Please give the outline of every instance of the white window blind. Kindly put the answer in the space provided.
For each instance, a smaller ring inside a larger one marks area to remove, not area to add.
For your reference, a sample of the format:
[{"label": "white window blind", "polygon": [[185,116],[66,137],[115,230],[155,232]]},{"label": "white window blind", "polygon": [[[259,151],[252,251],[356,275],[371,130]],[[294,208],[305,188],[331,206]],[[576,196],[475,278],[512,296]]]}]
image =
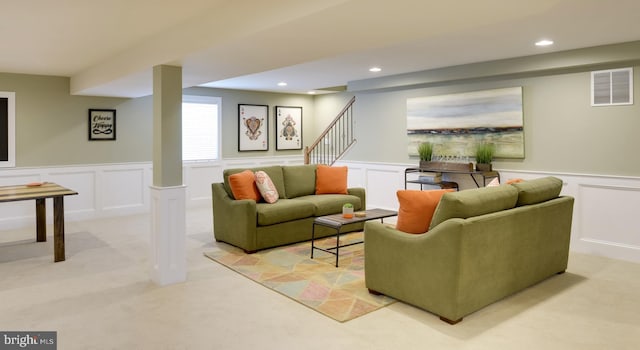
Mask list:
[{"label": "white window blind", "polygon": [[195,161],[214,160],[219,158],[220,132],[219,134],[220,120],[221,99],[217,97],[199,96],[183,96],[182,111],[182,145],[183,161]]}]

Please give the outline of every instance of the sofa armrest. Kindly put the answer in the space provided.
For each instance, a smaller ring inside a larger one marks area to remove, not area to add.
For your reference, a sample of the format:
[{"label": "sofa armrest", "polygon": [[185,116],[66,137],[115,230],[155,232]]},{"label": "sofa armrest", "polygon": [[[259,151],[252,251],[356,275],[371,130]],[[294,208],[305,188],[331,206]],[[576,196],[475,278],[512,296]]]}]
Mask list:
[{"label": "sofa armrest", "polygon": [[246,251],[256,251],[256,231],[257,221],[256,202],[248,199],[240,200],[236,200],[231,198],[226,191],[222,183],[212,183],[212,195],[213,217],[214,236],[216,240],[226,242],[244,249]]},{"label": "sofa armrest", "polygon": [[425,234],[410,234],[399,231],[390,225],[372,221],[366,222],[364,227],[365,243],[365,279],[367,288],[420,307],[452,320],[460,318],[456,310],[457,306],[453,301],[457,292],[459,281],[461,234],[464,223],[463,219],[450,219]]},{"label": "sofa armrest", "polygon": [[359,210],[366,210],[366,190],[363,188],[348,188],[347,190],[349,195],[353,195],[359,197],[361,201],[362,206]]}]

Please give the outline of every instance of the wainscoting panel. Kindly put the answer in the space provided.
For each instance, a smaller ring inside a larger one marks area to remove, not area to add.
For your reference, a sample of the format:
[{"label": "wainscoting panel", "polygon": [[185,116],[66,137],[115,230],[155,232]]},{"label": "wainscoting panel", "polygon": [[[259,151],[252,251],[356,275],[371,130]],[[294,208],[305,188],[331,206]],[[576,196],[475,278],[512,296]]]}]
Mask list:
[{"label": "wainscoting panel", "polygon": [[[137,163],[111,164],[98,164],[71,166],[32,168],[6,168],[0,174],[0,186],[4,186],[46,181],[53,182],[74,190],[80,194],[65,198],[65,220],[72,221],[146,213],[150,213],[150,187],[152,183],[153,167],[151,162],[141,162]],[[223,181],[222,173],[225,168],[266,166],[280,164],[296,165],[304,163],[303,156],[279,156],[275,157],[236,158],[218,161],[185,163],[183,167],[183,181],[187,191],[186,208],[211,206],[211,183]],[[25,201],[23,202],[0,203],[0,230],[35,226],[35,201]],[[53,217],[52,201],[47,199],[47,221],[51,225]]]},{"label": "wainscoting panel", "polygon": [[22,183],[38,182],[42,182],[41,175],[39,172],[33,171],[26,171],[22,173],[7,171],[7,169],[2,169],[2,174],[0,174],[0,186],[9,186]]},{"label": "wainscoting panel", "polygon": [[[587,241],[595,241],[607,244],[619,244],[640,249],[640,222],[635,217],[640,207],[640,189],[636,188],[594,185],[580,185],[581,211],[581,230],[580,239]],[[623,206],[615,205],[615,203],[627,203]],[[600,220],[599,217],[606,218],[606,220]]]},{"label": "wainscoting panel", "polygon": [[[72,189],[82,195],[66,196],[64,201],[65,213],[76,213],[87,212],[92,213],[96,211],[96,199],[94,190],[96,183],[96,172],[91,170],[80,168],[65,168],[61,169],[50,169],[46,176],[46,181],[56,183],[64,187]],[[47,200],[47,213],[52,215],[52,200]]]},{"label": "wainscoting panel", "polygon": [[[565,182],[562,194],[575,197],[571,245],[572,251],[640,262],[640,222],[637,217],[637,210],[640,206],[640,178],[584,174],[571,174],[499,169],[502,181],[514,178],[531,179],[552,175],[560,178]],[[148,162],[137,163],[89,165],[62,167],[4,169],[0,175],[0,185],[24,184],[36,181],[52,181],[77,191],[79,195],[65,198],[66,219],[70,221],[144,213],[148,213],[150,209],[150,199],[149,188],[152,184],[152,164]],[[222,182],[222,171],[227,168],[237,168],[263,166],[279,164],[294,165],[304,164],[302,156],[280,156],[225,159],[226,160],[198,163],[186,163],[183,168],[184,182],[187,192],[186,207],[211,206],[211,182]],[[337,164],[349,166],[348,186],[365,188],[367,192],[367,207],[397,210],[396,190],[404,188],[404,169],[416,165],[341,161]],[[22,227],[35,226],[35,203],[31,202],[0,203],[0,230]],[[458,179],[462,189],[474,188],[475,184],[464,176]],[[47,202],[48,223],[52,222],[52,204]]]},{"label": "wainscoting panel", "polygon": [[640,205],[640,178],[583,174],[562,174],[527,172],[501,171],[502,179],[517,178],[528,179],[550,175],[563,179],[564,185],[561,194],[575,197],[572,231],[571,247],[572,251],[603,256],[636,262],[640,262],[640,223],[637,219],[637,209]]},{"label": "wainscoting panel", "polygon": [[[502,181],[519,178],[527,180],[547,176],[555,176],[562,179],[564,183],[562,195],[574,196],[575,200],[572,229],[571,250],[577,252],[597,255],[640,263],[640,222],[637,217],[637,210],[640,206],[640,178],[584,174],[573,174],[496,169],[500,172]],[[342,161],[341,164],[357,170],[357,172],[366,174],[367,206],[398,210],[398,204],[395,194],[398,189],[404,188],[404,168],[415,167],[415,164],[386,164]],[[459,182],[462,190],[476,187],[474,183],[465,174],[450,179]]]},{"label": "wainscoting panel", "polygon": [[379,208],[397,210],[397,200],[396,191],[401,188],[398,184],[398,172],[397,170],[378,167],[372,167],[366,171],[367,207],[370,208]]},{"label": "wainscoting panel", "polygon": [[184,183],[189,185],[187,187],[186,202],[189,207],[198,206],[206,204],[210,204],[211,198],[211,184],[217,182],[222,182],[223,178],[222,173],[224,169],[220,163],[195,163],[184,166]]},{"label": "wainscoting panel", "polygon": [[[24,201],[22,202],[16,202],[0,203],[0,227],[5,227],[5,225],[12,224],[20,226],[28,225],[31,221],[35,228],[35,223],[31,217],[35,217],[35,201]],[[39,172],[31,169],[23,171],[19,173],[11,171],[3,168],[0,177],[0,186],[8,186],[17,184],[43,181]]]},{"label": "wainscoting panel", "polygon": [[130,208],[141,208],[145,206],[148,200],[148,194],[146,190],[148,184],[145,183],[144,168],[130,168],[128,169],[104,169],[100,175],[102,179],[99,190],[102,195],[101,199],[101,208],[106,211],[121,211]]},{"label": "wainscoting panel", "polygon": [[[348,176],[347,187],[352,188],[358,187],[365,188],[366,186],[366,168],[352,166],[348,168]],[[335,164],[341,166],[347,166],[342,164]]]}]

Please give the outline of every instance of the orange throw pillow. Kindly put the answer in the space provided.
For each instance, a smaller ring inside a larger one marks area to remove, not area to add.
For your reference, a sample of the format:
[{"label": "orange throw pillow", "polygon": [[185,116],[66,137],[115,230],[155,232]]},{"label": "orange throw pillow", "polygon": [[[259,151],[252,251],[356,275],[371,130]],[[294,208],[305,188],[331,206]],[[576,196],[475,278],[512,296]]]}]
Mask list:
[{"label": "orange throw pillow", "polygon": [[348,194],[347,187],[347,181],[348,167],[345,166],[341,167],[331,167],[324,165],[318,165],[316,171],[316,190],[315,194]]},{"label": "orange throw pillow", "polygon": [[513,178],[508,180],[507,179],[506,184],[511,184],[523,182],[524,180],[520,178]]},{"label": "orange throw pillow", "polygon": [[243,199],[252,199],[257,202],[261,200],[261,196],[259,191],[255,183],[255,176],[253,172],[249,170],[244,171],[231,175],[228,178],[229,184],[232,191],[233,195],[236,200]]},{"label": "orange throw pillow", "polygon": [[441,190],[431,190],[427,191],[415,190],[401,190],[397,191],[397,196],[399,203],[399,208],[396,229],[407,233],[418,234],[424,233],[428,231],[435,210],[441,198],[445,193],[454,191],[451,189],[443,189]]}]

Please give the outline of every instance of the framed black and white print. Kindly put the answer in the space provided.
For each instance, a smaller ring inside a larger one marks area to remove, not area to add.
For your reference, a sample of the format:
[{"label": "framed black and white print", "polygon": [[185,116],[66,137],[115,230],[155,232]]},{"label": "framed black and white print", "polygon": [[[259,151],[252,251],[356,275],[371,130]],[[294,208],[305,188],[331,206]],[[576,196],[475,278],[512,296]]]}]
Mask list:
[{"label": "framed black and white print", "polygon": [[276,138],[276,150],[298,150],[302,149],[302,107],[298,107],[276,106],[275,108]]},{"label": "framed black and white print", "polygon": [[269,146],[268,137],[268,105],[238,104],[238,122],[239,126],[238,131],[238,151],[267,151]]},{"label": "framed black and white print", "polygon": [[112,109],[89,109],[88,122],[88,136],[90,141],[111,141],[116,140],[116,110]]}]

